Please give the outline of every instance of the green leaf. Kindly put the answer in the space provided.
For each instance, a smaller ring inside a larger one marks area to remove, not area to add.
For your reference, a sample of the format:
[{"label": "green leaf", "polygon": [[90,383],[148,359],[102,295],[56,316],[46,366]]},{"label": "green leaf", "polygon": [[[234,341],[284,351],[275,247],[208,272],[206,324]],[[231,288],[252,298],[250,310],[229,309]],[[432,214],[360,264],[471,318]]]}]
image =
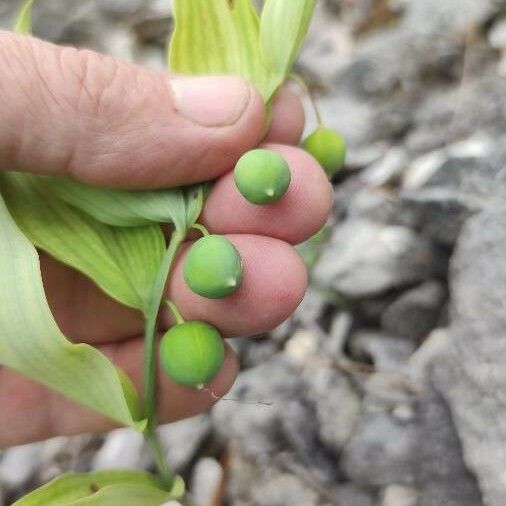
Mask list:
[{"label": "green leaf", "polygon": [[185,230],[186,224],[186,211],[183,190],[177,189],[142,191],[134,191],[100,188],[73,181],[67,178],[57,177],[45,177],[44,180],[54,194],[67,203],[83,211],[103,223],[115,226],[128,227],[147,225],[154,223],[167,223],[171,222],[180,230]]},{"label": "green leaf", "polygon": [[[139,420],[139,402],[133,397],[134,387],[124,375],[120,375],[112,363],[93,347],[83,344],[72,344],[63,335],[55,322],[45,297],[37,251],[17,227],[0,194],[0,264],[2,268],[0,288],[0,364],[13,369],[122,424],[143,430],[146,422]],[[127,394],[122,386],[125,382],[129,384]]]},{"label": "green leaf", "polygon": [[33,0],[26,0],[15,23],[14,30],[16,33],[23,34],[32,34],[32,12]]},{"label": "green leaf", "polygon": [[211,75],[226,74],[242,76],[250,81],[263,93],[266,89],[267,77],[259,49],[259,21],[258,16],[250,0],[173,0],[173,8],[175,27],[169,49],[169,66],[172,71],[183,74],[206,74]]},{"label": "green leaf", "polygon": [[204,185],[194,185],[196,186],[189,187],[185,190],[186,208],[186,219],[187,227],[190,228],[196,223],[201,213],[204,201]]},{"label": "green leaf", "polygon": [[308,30],[317,0],[265,0],[260,23],[260,50],[263,62],[269,75],[269,82],[267,86],[267,96],[271,97],[291,72],[292,66],[301,47]]},{"label": "green leaf", "polygon": [[17,501],[13,506],[82,506],[86,505],[123,506],[158,506],[167,500],[180,498],[184,493],[184,482],[180,477],[176,477],[173,488],[170,492],[163,490],[157,479],[148,473],[137,471],[101,471],[89,473],[69,473],[59,477]]},{"label": "green leaf", "polygon": [[97,493],[93,495],[67,504],[67,506],[160,506],[172,498],[170,494],[160,489],[156,489],[148,487],[125,484],[120,485],[115,485],[104,488]]},{"label": "green leaf", "polygon": [[9,209],[17,224],[34,245],[44,250],[55,258],[81,272],[93,280],[101,289],[113,298],[126,305],[146,312],[149,308],[152,286],[158,271],[165,249],[165,240],[159,225],[123,228],[104,225],[81,211],[72,208],[52,195],[38,177],[19,173],[7,173],[2,178],[2,188]]},{"label": "green leaf", "polygon": [[308,269],[312,269],[317,262],[323,249],[329,238],[329,228],[325,225],[323,228],[307,240],[304,242],[296,246],[296,249],[303,259]]}]

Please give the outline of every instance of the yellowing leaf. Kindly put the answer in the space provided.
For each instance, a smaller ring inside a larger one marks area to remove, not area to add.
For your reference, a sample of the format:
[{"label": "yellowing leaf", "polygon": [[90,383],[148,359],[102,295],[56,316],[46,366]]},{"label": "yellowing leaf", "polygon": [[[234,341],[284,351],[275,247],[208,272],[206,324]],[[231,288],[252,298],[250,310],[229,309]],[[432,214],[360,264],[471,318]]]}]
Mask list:
[{"label": "yellowing leaf", "polygon": [[259,50],[259,23],[258,16],[250,0],[173,0],[175,27],[169,50],[169,67],[172,71],[183,74],[236,75],[244,77],[254,84],[262,93],[265,89],[267,78]]},{"label": "yellowing leaf", "polygon": [[184,495],[184,483],[180,477],[176,477],[172,491],[167,491],[162,489],[159,482],[150,474],[138,471],[101,471],[89,473],[69,473],[55,479],[16,502],[13,506],[83,506],[87,505],[122,506],[157,506],[170,499],[176,499]]},{"label": "yellowing leaf", "polygon": [[139,419],[140,406],[137,400],[133,397],[134,387],[130,383],[126,393],[122,385],[130,382],[124,375],[120,375],[112,363],[93,347],[83,344],[72,344],[63,335],[55,322],[45,297],[37,251],[17,227],[0,194],[0,264],[3,268],[0,277],[0,364],[13,369],[122,424],[143,430],[145,423]]},{"label": "yellowing leaf", "polygon": [[9,209],[19,227],[34,244],[62,262],[78,270],[90,278],[109,295],[123,304],[146,312],[150,304],[152,286],[159,269],[165,249],[165,241],[160,226],[156,224],[142,227],[117,228],[102,224],[86,214],[71,207],[53,196],[36,176],[18,173],[8,173],[3,176],[2,183],[3,192]]},{"label": "yellowing leaf", "polygon": [[290,73],[293,64],[307,33],[317,0],[265,0],[260,23],[260,49],[263,61],[269,76],[269,82],[267,86],[267,96],[271,97]]},{"label": "yellowing leaf", "polygon": [[17,20],[15,24],[14,31],[21,34],[31,34],[32,30],[32,12],[33,0],[27,0],[24,4],[19,15]]}]

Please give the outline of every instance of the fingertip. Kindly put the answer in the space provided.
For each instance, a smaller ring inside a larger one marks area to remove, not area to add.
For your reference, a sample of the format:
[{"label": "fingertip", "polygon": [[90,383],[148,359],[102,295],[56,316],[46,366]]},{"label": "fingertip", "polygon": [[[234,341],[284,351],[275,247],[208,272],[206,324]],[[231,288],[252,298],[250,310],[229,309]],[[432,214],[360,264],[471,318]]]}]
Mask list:
[{"label": "fingertip", "polygon": [[282,144],[296,145],[299,144],[304,129],[305,121],[305,113],[299,96],[287,86],[283,86],[278,92],[273,102],[272,119],[267,133],[264,139],[265,142],[274,142]]},{"label": "fingertip", "polygon": [[243,262],[243,283],[233,295],[220,299],[208,299],[195,294],[185,284],[182,273],[182,265],[184,261],[184,251],[177,261],[169,285],[169,297],[174,300],[186,319],[200,319],[218,327],[225,337],[256,335],[271,330],[288,318],[303,298],[307,285],[307,274],[305,266],[300,256],[292,246],[278,239],[253,235],[232,235],[227,236],[239,251]]},{"label": "fingertip", "polygon": [[[179,169],[184,179],[181,183],[208,181],[215,179],[230,170],[244,153],[256,146],[261,141],[264,130],[266,113],[263,98],[255,86],[239,77],[232,78],[239,80],[245,84],[250,92],[246,107],[236,122],[226,127],[206,129],[206,137],[198,143],[193,142],[195,152],[199,158],[193,164],[189,164],[184,161],[191,157],[190,153],[182,156],[185,166]],[[187,135],[193,134],[191,128]]]},{"label": "fingertip", "polygon": [[227,174],[217,181],[205,204],[201,218],[203,223],[216,233],[242,233],[268,235],[293,244],[302,242],[318,231],[326,222],[331,209],[333,198],[333,190],[323,170],[313,158],[301,149],[296,147],[276,144],[267,144],[262,146],[280,153],[289,164],[292,176],[291,182],[287,192],[278,202],[265,206],[254,205],[245,200],[236,187],[232,174]]}]

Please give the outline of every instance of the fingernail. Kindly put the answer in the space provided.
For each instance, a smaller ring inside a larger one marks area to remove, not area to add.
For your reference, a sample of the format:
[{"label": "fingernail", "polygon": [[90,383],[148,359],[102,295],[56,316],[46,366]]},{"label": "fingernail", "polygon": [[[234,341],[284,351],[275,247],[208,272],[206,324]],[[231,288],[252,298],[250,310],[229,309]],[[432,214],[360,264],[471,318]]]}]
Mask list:
[{"label": "fingernail", "polygon": [[191,121],[205,127],[221,127],[231,125],[237,122],[245,110],[250,100],[250,86],[243,80],[237,77],[221,76],[219,77],[186,77],[171,79],[171,86],[173,91],[175,106],[179,113]]}]

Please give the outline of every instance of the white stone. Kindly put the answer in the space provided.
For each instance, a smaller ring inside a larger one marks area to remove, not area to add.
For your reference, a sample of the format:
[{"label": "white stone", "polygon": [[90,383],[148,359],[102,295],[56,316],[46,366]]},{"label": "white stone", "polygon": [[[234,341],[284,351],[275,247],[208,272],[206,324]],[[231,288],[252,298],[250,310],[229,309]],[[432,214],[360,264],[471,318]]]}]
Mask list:
[{"label": "white stone", "polygon": [[313,332],[306,330],[297,330],[287,343],[285,349],[285,354],[292,363],[300,365],[304,365],[308,357],[315,354],[318,350],[318,341],[317,337]]},{"label": "white stone", "polygon": [[215,505],[224,477],[224,471],[219,462],[212,458],[204,458],[199,460],[194,469],[191,482],[191,491],[193,500],[197,506],[211,506]]},{"label": "white stone", "polygon": [[181,472],[189,463],[194,457],[202,443],[209,433],[211,426],[210,418],[206,415],[202,415],[163,426],[159,428],[159,432],[162,443],[166,453],[166,457],[172,469],[176,472]]},{"label": "white stone", "polygon": [[417,506],[419,493],[416,490],[410,487],[403,486],[401,485],[393,484],[386,487],[383,498],[382,506]]},{"label": "white stone", "polygon": [[110,433],[107,437],[104,444],[96,454],[94,458],[92,466],[95,470],[120,468],[125,469],[134,469],[138,468],[145,448],[145,444],[142,434],[136,432],[130,429],[118,429]]},{"label": "white stone", "polygon": [[361,175],[361,179],[368,184],[375,186],[381,186],[393,181],[401,176],[408,163],[406,152],[401,148],[393,148],[388,151],[384,157],[367,168]]},{"label": "white stone", "polygon": [[433,151],[421,156],[413,161],[404,175],[402,185],[404,189],[416,189],[421,187],[440,169],[447,159],[447,154],[445,150],[442,149]]},{"label": "white stone", "polygon": [[8,488],[19,488],[33,476],[37,469],[40,463],[40,453],[41,443],[35,443],[11,448],[6,450],[0,463],[0,483],[4,485]]},{"label": "white stone", "polygon": [[488,35],[489,42],[492,47],[499,50],[506,51],[506,17],[496,22],[491,29]]}]

